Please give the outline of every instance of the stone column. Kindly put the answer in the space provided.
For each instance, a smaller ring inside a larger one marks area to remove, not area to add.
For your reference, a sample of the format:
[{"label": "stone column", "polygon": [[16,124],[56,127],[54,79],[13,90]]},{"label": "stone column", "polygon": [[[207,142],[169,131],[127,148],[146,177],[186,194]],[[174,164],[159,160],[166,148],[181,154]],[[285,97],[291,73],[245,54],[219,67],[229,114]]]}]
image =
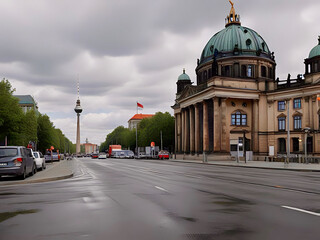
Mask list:
[{"label": "stone column", "polygon": [[309,99],[309,113],[310,125],[311,129],[315,129],[314,119],[313,106],[313,98],[312,95]]},{"label": "stone column", "polygon": [[213,100],[214,108],[214,119],[213,123],[214,135],[214,152],[218,152],[221,151],[221,122],[220,115],[221,107],[219,104],[219,100],[218,98],[214,98]]},{"label": "stone column", "polygon": [[174,114],[175,120],[175,154],[178,150],[178,114]]},{"label": "stone column", "polygon": [[253,120],[252,122],[253,126],[251,128],[253,132],[252,136],[253,148],[253,152],[258,152],[259,150],[259,142],[258,133],[259,125],[258,127],[259,121],[258,122],[259,118],[258,112],[259,114],[258,107],[258,100],[253,100],[253,108],[252,112]]},{"label": "stone column", "polygon": [[184,152],[185,152],[185,113],[183,109],[181,109],[181,151]]},{"label": "stone column", "polygon": [[225,152],[229,152],[230,150],[231,149],[227,147],[231,144],[230,143],[229,134],[227,134],[227,126],[226,128],[227,120],[227,113],[226,100],[227,99],[223,98],[221,100],[221,151]]},{"label": "stone column", "polygon": [[189,108],[190,130],[190,150],[191,154],[194,154],[195,150],[195,122],[194,113],[194,109],[191,105]]},{"label": "stone column", "polygon": [[203,101],[203,150],[204,152],[208,152],[209,150],[209,137],[208,118],[208,103],[205,101]]},{"label": "stone column", "polygon": [[305,119],[305,127],[311,127],[310,122],[310,114],[309,101],[309,97],[305,97],[304,100],[305,100],[304,113],[303,115]]},{"label": "stone column", "polygon": [[196,103],[194,106],[195,123],[195,153],[197,153],[198,154],[200,150],[199,147],[200,149],[200,126],[199,111],[199,107]]},{"label": "stone column", "polygon": [[186,152],[189,153],[190,151],[190,122],[189,113],[188,109],[186,109],[185,113],[186,115],[185,114],[185,119],[186,123],[185,121],[186,137]]},{"label": "stone column", "polygon": [[178,129],[178,152],[181,152],[182,150],[182,130],[181,111],[178,115],[177,113],[178,120],[177,118],[178,122],[178,126],[176,127],[178,127],[177,131]]}]

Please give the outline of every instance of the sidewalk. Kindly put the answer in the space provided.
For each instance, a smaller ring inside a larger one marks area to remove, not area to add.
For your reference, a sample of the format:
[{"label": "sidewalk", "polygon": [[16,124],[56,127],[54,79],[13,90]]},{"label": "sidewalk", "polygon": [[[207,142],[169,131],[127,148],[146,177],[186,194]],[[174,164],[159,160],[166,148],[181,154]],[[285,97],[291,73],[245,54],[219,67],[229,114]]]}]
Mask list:
[{"label": "sidewalk", "polygon": [[7,185],[26,184],[31,183],[35,183],[46,182],[64,179],[68,178],[73,177],[74,173],[73,171],[74,161],[76,160],[63,160],[59,162],[52,162],[54,163],[47,162],[47,167],[46,169],[42,171],[38,171],[34,176],[30,176],[28,177],[24,180],[19,180],[16,178],[11,178],[9,177],[1,179],[0,184],[0,186]]},{"label": "sidewalk", "polygon": [[275,162],[253,161],[249,161],[246,163],[242,161],[238,163],[235,161],[209,161],[205,163],[201,161],[193,160],[171,159],[170,161],[177,162],[194,163],[201,164],[205,164],[221,166],[238,167],[257,168],[266,169],[281,170],[302,171],[307,171],[320,172],[320,164],[312,164],[292,163],[286,164],[282,162]]}]

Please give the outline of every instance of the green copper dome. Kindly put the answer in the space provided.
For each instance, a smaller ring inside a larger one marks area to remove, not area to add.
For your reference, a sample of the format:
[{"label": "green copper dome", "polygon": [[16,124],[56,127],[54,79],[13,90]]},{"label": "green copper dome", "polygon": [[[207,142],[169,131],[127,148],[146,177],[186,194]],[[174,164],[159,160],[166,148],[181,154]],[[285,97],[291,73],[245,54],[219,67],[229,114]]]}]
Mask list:
[{"label": "green copper dome", "polygon": [[190,80],[190,77],[185,73],[185,69],[183,69],[183,74],[182,74],[178,77],[178,81],[181,80]]},{"label": "green copper dome", "polygon": [[320,35],[318,41],[319,41],[318,45],[313,48],[310,52],[309,54],[309,58],[314,58],[312,57],[320,56]]},{"label": "green copper dome", "polygon": [[242,56],[244,55],[265,57],[271,59],[271,54],[269,49],[266,43],[262,37],[258,33],[251,29],[246,27],[243,27],[239,24],[231,24],[226,26],[226,28],[215,34],[208,42],[203,50],[199,64],[211,61],[214,55],[218,58],[233,56],[238,55]]}]

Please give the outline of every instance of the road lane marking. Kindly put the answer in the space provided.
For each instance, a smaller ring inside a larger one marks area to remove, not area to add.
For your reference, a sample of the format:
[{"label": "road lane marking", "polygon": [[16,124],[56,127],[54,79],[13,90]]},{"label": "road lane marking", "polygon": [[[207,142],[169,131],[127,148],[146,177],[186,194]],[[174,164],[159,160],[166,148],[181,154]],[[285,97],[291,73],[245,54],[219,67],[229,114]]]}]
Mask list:
[{"label": "road lane marking", "polygon": [[162,191],[169,192],[163,188],[156,186],[154,187]]},{"label": "road lane marking", "polygon": [[298,211],[309,214],[314,215],[320,217],[320,213],[317,213],[301,209],[288,206],[283,206],[281,207],[293,210]]}]

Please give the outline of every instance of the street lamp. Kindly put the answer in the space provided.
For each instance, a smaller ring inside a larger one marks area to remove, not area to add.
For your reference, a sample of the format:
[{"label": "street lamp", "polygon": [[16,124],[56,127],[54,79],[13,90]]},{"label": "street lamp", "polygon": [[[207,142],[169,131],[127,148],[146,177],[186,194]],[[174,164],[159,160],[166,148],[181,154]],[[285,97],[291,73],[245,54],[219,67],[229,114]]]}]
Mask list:
[{"label": "street lamp", "polygon": [[310,129],[311,128],[308,127],[304,128],[305,136],[305,163],[308,163],[307,158],[307,137],[310,130]]}]

